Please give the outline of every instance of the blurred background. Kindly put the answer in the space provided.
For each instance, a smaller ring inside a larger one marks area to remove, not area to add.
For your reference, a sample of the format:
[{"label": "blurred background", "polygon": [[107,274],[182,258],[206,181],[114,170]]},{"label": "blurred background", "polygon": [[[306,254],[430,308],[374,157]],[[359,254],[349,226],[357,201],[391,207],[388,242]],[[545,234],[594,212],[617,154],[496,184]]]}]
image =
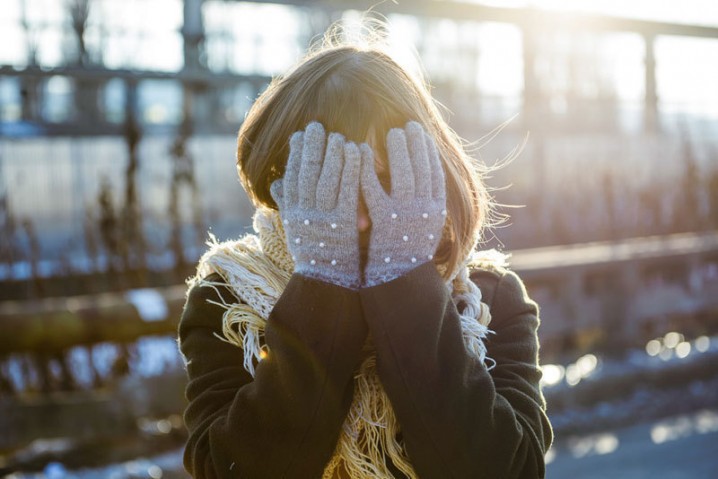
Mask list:
[{"label": "blurred background", "polygon": [[[550,478],[709,478],[718,468],[718,197],[718,8],[712,0],[669,2],[634,0],[387,1],[378,5],[363,1],[101,0],[2,0],[0,35],[0,473],[15,477],[186,477],[181,468],[184,371],[174,338],[186,287],[209,231],[223,241],[250,232],[252,209],[237,180],[234,162],[236,133],[248,108],[274,75],[285,72],[332,22],[342,21],[350,35],[369,6],[387,17],[386,35],[397,59],[413,72],[423,69],[453,128],[472,145],[473,154],[492,166],[521,149],[519,156],[487,180],[509,221],[488,232],[481,247],[505,250],[540,307],[544,389],[557,440],[546,458]],[[513,116],[513,120],[494,138],[487,134]]]}]

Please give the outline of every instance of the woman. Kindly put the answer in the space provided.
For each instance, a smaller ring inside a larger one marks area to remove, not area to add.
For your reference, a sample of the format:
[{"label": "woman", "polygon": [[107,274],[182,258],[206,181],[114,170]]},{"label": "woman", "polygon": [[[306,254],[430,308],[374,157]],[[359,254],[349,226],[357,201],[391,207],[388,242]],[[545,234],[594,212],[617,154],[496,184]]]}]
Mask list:
[{"label": "woman", "polygon": [[466,155],[459,141],[442,118],[425,88],[379,48],[327,44],[271,85],[253,105],[238,135],[238,170],[244,187],[258,209],[253,223],[257,233],[232,242],[213,243],[198,265],[179,328],[179,342],[188,370],[186,423],[190,434],[183,459],[193,477],[282,478],[531,478],[544,476],[543,457],[553,438],[538,380],[538,310],[517,275],[506,268],[503,254],[474,251],[480,232],[490,219],[491,199],[481,181],[483,170]]}]

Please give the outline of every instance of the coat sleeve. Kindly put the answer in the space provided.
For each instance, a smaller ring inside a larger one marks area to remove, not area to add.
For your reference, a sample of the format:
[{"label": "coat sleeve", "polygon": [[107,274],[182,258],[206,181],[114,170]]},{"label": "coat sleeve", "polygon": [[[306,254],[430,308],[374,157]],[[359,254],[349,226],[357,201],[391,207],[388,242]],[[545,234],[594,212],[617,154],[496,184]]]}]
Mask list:
[{"label": "coat sleeve", "polygon": [[243,368],[242,349],[219,339],[224,309],[208,301],[219,301],[219,294],[227,302],[237,301],[226,288],[194,287],[189,293],[179,326],[179,345],[186,362],[189,379],[185,394],[189,402],[185,412],[185,423],[190,433],[184,455],[185,468],[196,478],[318,478],[322,472],[334,449],[353,394],[353,373],[358,364],[367,333],[357,292],[294,274],[276,304],[267,322],[265,337],[268,354],[257,366],[254,379]]},{"label": "coat sleeve", "polygon": [[500,274],[488,271],[473,277],[491,306],[492,320],[489,327],[496,333],[489,337],[487,356],[497,362],[491,371],[464,347],[458,312],[443,281],[432,263],[428,263],[391,282],[361,291],[361,299],[369,329],[377,351],[377,367],[380,378],[400,423],[408,454],[417,473],[422,479],[443,478],[539,478],[545,475],[544,455],[552,440],[551,426],[545,413],[545,402],[539,386],[541,372],[538,363],[538,307],[527,295],[523,284],[515,273],[504,269]]}]

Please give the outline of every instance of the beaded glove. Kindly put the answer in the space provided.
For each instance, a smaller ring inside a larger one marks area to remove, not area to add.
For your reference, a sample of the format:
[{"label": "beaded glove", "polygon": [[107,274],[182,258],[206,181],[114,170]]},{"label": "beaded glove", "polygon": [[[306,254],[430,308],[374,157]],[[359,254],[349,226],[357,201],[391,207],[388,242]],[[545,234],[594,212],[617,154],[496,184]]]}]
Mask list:
[{"label": "beaded glove", "polygon": [[437,148],[433,140],[418,123],[412,121],[407,123],[404,129],[391,129],[387,135],[387,152],[391,182],[391,193],[387,194],[378,179],[375,170],[373,152],[367,144],[362,144],[361,187],[372,224],[364,286],[372,286],[387,282],[401,276],[422,264],[432,260],[440,241],[446,217],[445,177]]},{"label": "beaded glove", "polygon": [[357,220],[361,153],[357,145],[347,141],[340,133],[331,133],[325,146],[325,131],[320,123],[312,122],[304,130],[293,134],[290,140],[290,151],[284,177],[273,182],[270,192],[278,207],[285,231],[288,249],[295,263],[295,272],[327,282],[349,288],[358,289],[361,281],[360,260],[358,241]]}]

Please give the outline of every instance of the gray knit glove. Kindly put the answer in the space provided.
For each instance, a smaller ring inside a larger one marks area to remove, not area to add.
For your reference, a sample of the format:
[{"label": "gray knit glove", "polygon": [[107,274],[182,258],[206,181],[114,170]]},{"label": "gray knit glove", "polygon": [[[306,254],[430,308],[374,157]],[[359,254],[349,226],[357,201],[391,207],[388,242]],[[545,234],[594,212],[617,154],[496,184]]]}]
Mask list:
[{"label": "gray knit glove", "polygon": [[272,183],[270,192],[278,207],[284,226],[288,248],[295,263],[295,272],[340,286],[358,289],[361,281],[360,260],[358,241],[357,220],[361,153],[356,143],[346,142],[341,134],[331,133],[325,146],[325,132],[321,123],[313,122],[306,127],[305,132],[295,132],[290,140],[290,151],[284,177]]},{"label": "gray knit glove", "polygon": [[387,150],[391,183],[391,195],[385,192],[375,173],[373,152],[367,144],[361,144],[362,160],[361,186],[367,206],[372,225],[364,285],[371,286],[390,281],[433,259],[441,237],[446,215],[445,177],[436,145],[433,140],[418,123],[411,121],[402,129],[391,129],[387,135]]}]

